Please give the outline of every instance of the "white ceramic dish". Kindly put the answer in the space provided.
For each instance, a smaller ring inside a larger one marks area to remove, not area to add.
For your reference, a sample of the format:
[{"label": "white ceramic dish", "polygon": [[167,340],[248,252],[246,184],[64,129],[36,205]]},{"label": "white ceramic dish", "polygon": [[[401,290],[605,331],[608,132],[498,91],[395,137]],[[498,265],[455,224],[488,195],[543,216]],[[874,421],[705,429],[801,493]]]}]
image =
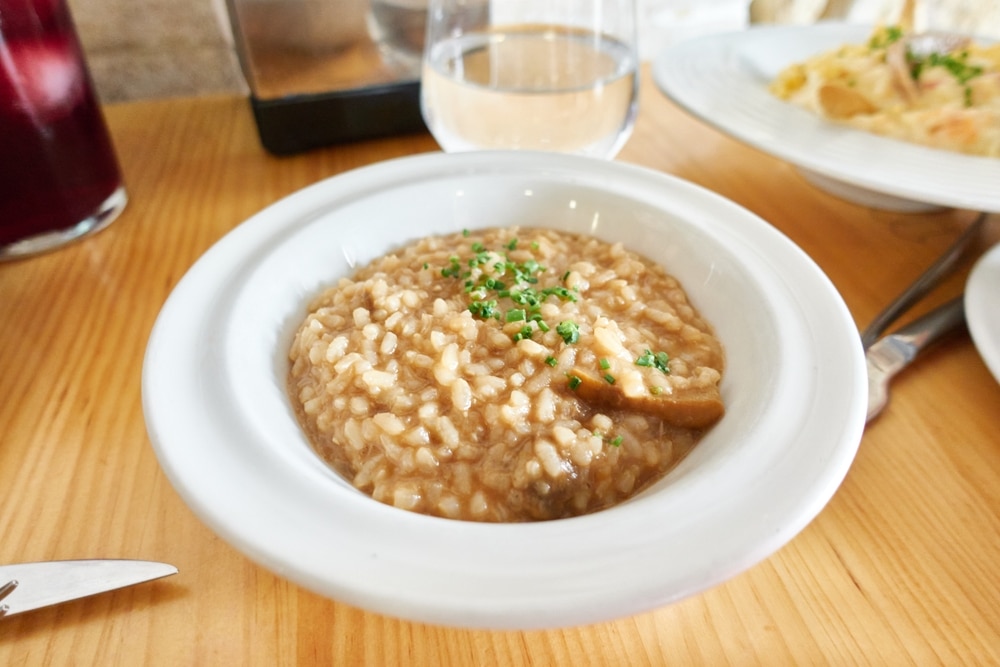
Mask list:
[{"label": "white ceramic dish", "polygon": [[965,292],[964,302],[969,331],[977,349],[995,378],[1000,382],[1000,243],[978,259],[969,276]]},{"label": "white ceramic dish", "polygon": [[785,66],[847,43],[863,43],[870,35],[872,27],[834,22],[802,26],[762,26],[735,33],[708,36],[681,42],[658,53],[653,64],[654,79],[663,93],[697,117],[740,140],[797,166],[812,183],[841,197],[868,206],[904,211],[951,206],[1000,213],[1000,160],[933,149],[883,137],[835,124],[771,96],[766,87]]},{"label": "white ceramic dish", "polygon": [[[559,155],[510,152],[487,154],[432,154],[376,164],[311,186],[262,211],[224,237],[191,268],[164,305],[149,341],[143,373],[143,403],[150,436],[162,467],[181,496],[209,527],[258,563],[321,594],[388,615],[445,625],[498,628],[538,628],[582,624],[637,613],[692,595],[742,572],[784,545],[820,512],[846,474],[863,432],[867,386],[859,335],[841,298],[826,277],[804,253],[764,221],[719,196],[664,174],[616,163]],[[585,517],[525,525],[485,525],[423,516],[382,505],[357,491],[317,459],[298,428],[285,392],[286,351],[309,298],[341,275],[407,241],[430,234],[513,224],[550,226],[619,240],[670,268],[717,330],[727,350],[728,364],[722,390],[729,412],[687,459],[666,478],[626,504]]]}]

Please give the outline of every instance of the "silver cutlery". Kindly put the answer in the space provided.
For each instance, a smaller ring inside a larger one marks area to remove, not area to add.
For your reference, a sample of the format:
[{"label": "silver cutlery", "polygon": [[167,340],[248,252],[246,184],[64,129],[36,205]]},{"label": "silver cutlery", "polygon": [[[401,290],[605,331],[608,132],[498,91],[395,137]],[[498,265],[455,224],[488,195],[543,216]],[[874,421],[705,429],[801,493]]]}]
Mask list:
[{"label": "silver cutlery", "polygon": [[868,407],[866,421],[870,421],[878,415],[888,403],[889,395],[888,388],[892,379],[915,358],[921,350],[948,334],[963,327],[965,322],[963,296],[959,296],[926,314],[895,332],[879,339],[866,350],[868,378]]},{"label": "silver cutlery", "polygon": [[961,295],[931,311],[895,332],[879,338],[886,329],[953,270],[987,218],[987,213],[981,213],[934,263],[876,317],[861,335],[866,358],[868,377],[868,408],[866,421],[871,421],[884,409],[889,399],[889,385],[893,378],[915,358],[926,347],[948,334],[963,328],[965,324],[964,301]]},{"label": "silver cutlery", "polygon": [[103,559],[99,560],[77,560],[53,561],[7,565],[0,566],[0,617],[8,616],[153,580],[177,573],[177,568],[169,564],[149,561],[133,560]]},{"label": "silver cutlery", "polygon": [[862,333],[863,348],[867,350],[887,328],[952,271],[966,249],[975,238],[988,215],[984,212],[979,214],[976,218],[966,229],[934,263],[891,303],[873,319],[871,323]]}]

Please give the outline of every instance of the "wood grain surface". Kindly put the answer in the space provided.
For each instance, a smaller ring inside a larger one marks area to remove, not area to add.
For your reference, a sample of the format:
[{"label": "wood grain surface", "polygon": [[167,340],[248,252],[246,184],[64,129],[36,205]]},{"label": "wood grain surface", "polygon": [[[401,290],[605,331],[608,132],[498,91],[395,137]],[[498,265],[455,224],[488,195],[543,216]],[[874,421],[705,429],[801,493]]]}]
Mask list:
[{"label": "wood grain surface", "polygon": [[[159,468],[146,434],[141,407],[140,378],[146,340],[162,303],[182,275],[209,246],[251,214],[297,189],[350,168],[438,148],[425,134],[333,147],[290,158],[273,158],[260,148],[247,101],[232,96],[117,104],[106,109],[132,198],[125,213],[106,231],[54,253],[0,266],[0,562],[102,557],[140,558],[172,562],[179,576],[0,620],[0,665],[721,665],[852,664],[919,665],[1000,664],[1000,389],[966,334],[941,343],[897,379],[887,412],[866,430],[858,456],[841,488],[817,519],[778,553],[721,586],[657,611],[592,626],[529,632],[472,631],[422,625],[379,616],[319,597],[257,566],[203,526],[182,502]],[[899,214],[867,209],[834,198],[808,185],[792,167],[729,139],[683,113],[658,93],[646,71],[636,132],[618,159],[681,176],[727,196],[771,222],[812,256],[840,291],[861,326],[941,253],[973,217],[969,211]],[[972,258],[913,314],[960,293]],[[993,216],[975,251],[1000,241],[1000,216]]]}]

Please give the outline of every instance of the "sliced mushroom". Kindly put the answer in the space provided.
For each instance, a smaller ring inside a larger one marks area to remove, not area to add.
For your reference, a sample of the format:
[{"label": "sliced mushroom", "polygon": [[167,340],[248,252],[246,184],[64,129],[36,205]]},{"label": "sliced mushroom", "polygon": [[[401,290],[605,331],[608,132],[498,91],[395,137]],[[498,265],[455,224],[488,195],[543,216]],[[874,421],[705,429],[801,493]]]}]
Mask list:
[{"label": "sliced mushroom", "polygon": [[570,373],[571,377],[580,378],[573,391],[580,399],[593,406],[614,409],[626,409],[658,417],[670,424],[678,427],[696,429],[711,426],[723,416],[725,409],[717,387],[682,390],[680,393],[636,396],[628,396],[617,386],[578,368],[574,368]]}]

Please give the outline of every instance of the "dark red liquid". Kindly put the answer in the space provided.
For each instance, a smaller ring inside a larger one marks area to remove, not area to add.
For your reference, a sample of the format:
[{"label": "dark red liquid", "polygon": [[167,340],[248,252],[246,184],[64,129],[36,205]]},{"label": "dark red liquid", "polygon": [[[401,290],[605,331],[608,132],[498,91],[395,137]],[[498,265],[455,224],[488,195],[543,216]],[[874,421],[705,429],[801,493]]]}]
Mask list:
[{"label": "dark red liquid", "polygon": [[0,245],[47,232],[71,228],[91,216],[120,185],[121,175],[108,132],[92,87],[72,21],[63,0],[0,0]]}]

